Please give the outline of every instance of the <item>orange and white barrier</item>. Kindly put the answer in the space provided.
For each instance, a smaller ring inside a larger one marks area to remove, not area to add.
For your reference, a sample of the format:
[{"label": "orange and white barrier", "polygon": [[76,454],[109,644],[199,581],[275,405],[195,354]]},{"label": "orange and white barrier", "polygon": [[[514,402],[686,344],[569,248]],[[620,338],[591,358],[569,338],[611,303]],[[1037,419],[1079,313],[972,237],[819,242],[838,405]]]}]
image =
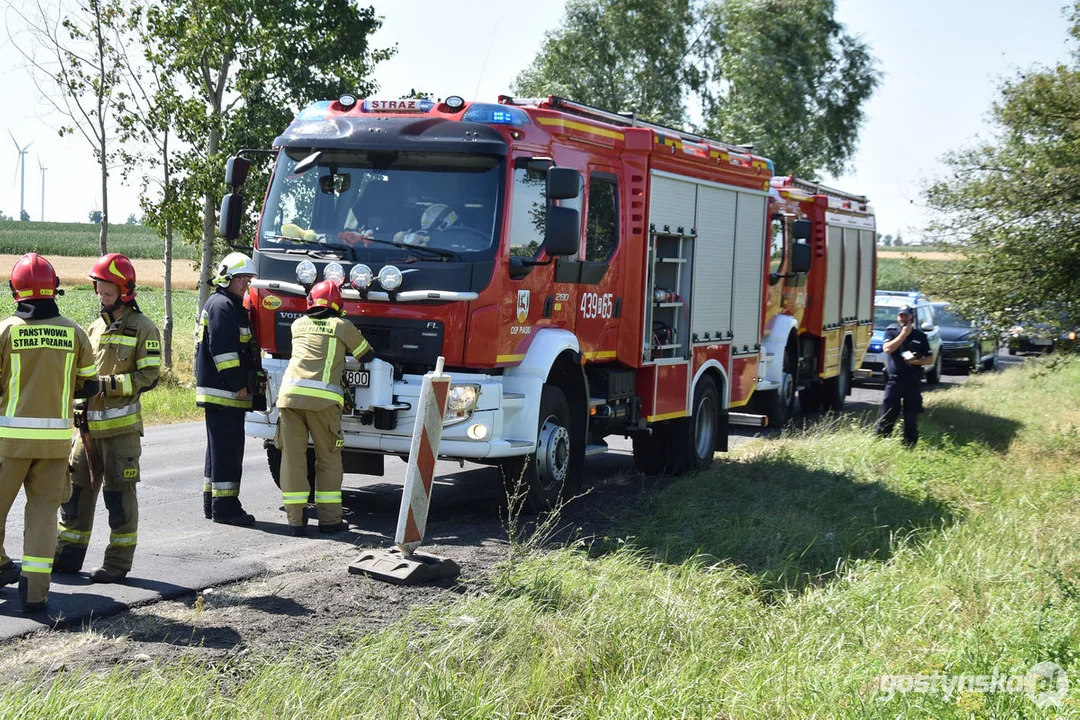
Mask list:
[{"label": "orange and white barrier", "polygon": [[434,373],[425,374],[422,381],[404,488],[395,538],[395,543],[406,556],[411,555],[423,540],[429,508],[436,460],[438,456],[451,378],[443,372],[444,358],[439,356]]}]

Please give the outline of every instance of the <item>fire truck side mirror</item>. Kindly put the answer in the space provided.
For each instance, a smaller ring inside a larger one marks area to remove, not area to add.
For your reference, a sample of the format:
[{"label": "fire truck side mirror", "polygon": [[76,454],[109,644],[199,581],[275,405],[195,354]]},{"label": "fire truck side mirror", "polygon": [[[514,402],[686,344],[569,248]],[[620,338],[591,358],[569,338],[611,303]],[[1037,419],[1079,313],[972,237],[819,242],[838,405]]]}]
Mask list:
[{"label": "fire truck side mirror", "polygon": [[566,167],[549,167],[547,171],[546,184],[546,193],[548,201],[577,198],[580,194],[581,178],[577,170]]},{"label": "fire truck side mirror", "polygon": [[810,239],[812,226],[811,221],[802,219],[804,220],[795,220],[792,225],[792,236],[798,240],[806,240]]},{"label": "fire truck side mirror", "polygon": [[570,256],[579,252],[580,244],[580,212],[576,209],[551,205],[547,205],[545,238],[543,246],[548,255],[552,257],[565,256]]},{"label": "fire truck side mirror", "polygon": [[238,156],[235,156],[228,159],[226,164],[225,179],[225,183],[233,189],[237,189],[244,184],[251,165],[251,161]]},{"label": "fire truck side mirror", "polygon": [[800,243],[794,243],[791,247],[791,260],[789,269],[789,273],[805,273],[809,271],[811,267],[811,248],[808,244]]},{"label": "fire truck side mirror", "polygon": [[243,197],[238,193],[227,193],[222,200],[219,219],[219,234],[230,242],[239,238],[241,221],[243,214]]}]

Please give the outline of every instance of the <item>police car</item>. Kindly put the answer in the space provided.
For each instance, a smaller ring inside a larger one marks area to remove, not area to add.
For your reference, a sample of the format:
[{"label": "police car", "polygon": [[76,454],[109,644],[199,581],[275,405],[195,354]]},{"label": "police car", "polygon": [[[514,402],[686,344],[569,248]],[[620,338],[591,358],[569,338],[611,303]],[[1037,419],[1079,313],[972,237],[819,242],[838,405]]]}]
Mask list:
[{"label": "police car", "polygon": [[882,347],[886,328],[897,322],[897,310],[904,305],[912,305],[916,312],[916,326],[926,334],[934,360],[934,364],[925,368],[924,375],[928,383],[937,383],[941,375],[942,356],[941,352],[942,340],[932,304],[926,296],[915,292],[879,291],[875,297],[874,326],[867,352],[864,358],[859,376],[865,378],[886,379],[885,354]]}]

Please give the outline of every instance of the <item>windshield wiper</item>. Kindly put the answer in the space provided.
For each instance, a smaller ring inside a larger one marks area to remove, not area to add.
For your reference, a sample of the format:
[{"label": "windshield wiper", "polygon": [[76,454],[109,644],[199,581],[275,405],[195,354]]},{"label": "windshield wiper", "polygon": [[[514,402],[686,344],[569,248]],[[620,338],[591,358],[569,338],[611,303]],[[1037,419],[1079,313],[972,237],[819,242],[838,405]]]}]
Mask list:
[{"label": "windshield wiper", "polygon": [[[324,240],[308,240],[266,232],[262,237],[271,239],[304,245],[304,247],[287,248],[284,252],[291,253],[304,253],[316,257],[323,257],[334,250],[344,251],[344,257],[353,258],[353,247],[346,244],[328,242]],[[320,247],[310,247],[316,244]]]},{"label": "windshield wiper", "polygon": [[460,261],[460,256],[455,252],[447,249],[418,245],[409,244],[402,241],[396,241],[380,239],[368,236],[364,236],[360,242],[369,242],[396,247],[402,249],[416,252],[418,254],[425,252],[435,256],[452,260]]}]

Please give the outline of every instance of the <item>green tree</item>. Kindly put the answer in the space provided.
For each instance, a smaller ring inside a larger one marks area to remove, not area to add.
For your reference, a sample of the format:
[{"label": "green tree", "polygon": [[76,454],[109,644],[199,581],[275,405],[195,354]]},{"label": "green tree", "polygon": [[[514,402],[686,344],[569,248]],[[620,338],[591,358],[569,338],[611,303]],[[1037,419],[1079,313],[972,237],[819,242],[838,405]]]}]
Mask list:
[{"label": "green tree", "polygon": [[[184,237],[201,237],[200,308],[209,293],[209,279],[214,260],[217,209],[223,190],[223,173],[225,157],[242,148],[265,148],[285,129],[297,111],[313,99],[336,97],[345,92],[368,96],[376,87],[369,77],[375,64],[393,55],[395,49],[371,50],[367,38],[382,24],[372,8],[360,8],[346,0],[166,0],[147,9],[148,33],[156,40],[163,72],[184,100],[177,105],[173,128],[179,140],[189,147],[175,160],[179,178],[175,225]],[[250,180],[249,196],[261,199],[258,171]]]},{"label": "green tree", "polygon": [[103,218],[103,214],[101,210],[94,209],[88,215],[89,223],[100,224]]},{"label": "green tree", "polygon": [[561,95],[611,110],[635,112],[640,119],[688,127],[687,104],[701,107],[704,134],[730,142],[747,143],[775,162],[777,173],[813,176],[823,169],[839,175],[854,152],[865,103],[881,79],[867,45],[847,33],[835,19],[835,1],[829,0],[568,0],[562,28],[549,32],[535,61],[518,75],[513,91],[525,96]]},{"label": "green tree", "polygon": [[30,216],[28,212],[24,209],[20,211],[20,220],[24,222],[30,221]]},{"label": "green tree", "polygon": [[1064,328],[1080,325],[1080,147],[1080,45],[1080,1],[1071,8],[1073,50],[1070,60],[1054,67],[1034,68],[1003,83],[991,114],[996,131],[985,143],[951,153],[945,158],[952,172],[928,188],[927,199],[936,216],[928,230],[929,238],[954,247],[964,257],[940,272],[927,271],[927,290],[956,304],[962,314],[988,318],[1000,329],[1022,322],[1045,321]]},{"label": "green tree", "polygon": [[893,238],[891,234],[887,234],[881,239],[881,243],[886,247],[892,246]]},{"label": "green tree", "polygon": [[893,240],[892,245],[895,247],[901,247],[905,244],[902,237],[902,234],[898,231]]}]

